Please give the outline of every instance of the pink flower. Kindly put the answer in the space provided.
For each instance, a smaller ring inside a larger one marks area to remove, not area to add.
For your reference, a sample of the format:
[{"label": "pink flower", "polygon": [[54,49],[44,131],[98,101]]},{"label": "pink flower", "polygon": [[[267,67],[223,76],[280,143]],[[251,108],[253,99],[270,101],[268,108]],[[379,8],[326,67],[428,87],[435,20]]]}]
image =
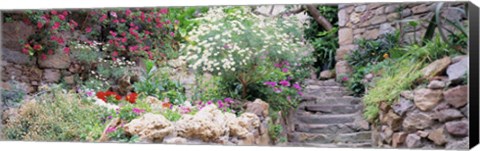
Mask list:
[{"label": "pink flower", "polygon": [[111,36],[112,35],[114,37],[118,36],[117,35],[117,33],[112,31],[109,32]]},{"label": "pink flower", "polygon": [[126,16],[130,16],[131,14],[131,10],[130,9],[126,9],[125,14]]},{"label": "pink flower", "polygon": [[109,127],[106,129],[106,133],[111,133],[115,131],[116,131],[116,127]]},{"label": "pink flower", "polygon": [[174,32],[170,32],[170,36],[174,37],[175,36]]},{"label": "pink flower", "polygon": [[348,81],[348,76],[347,78],[346,76],[342,78],[342,81]]},{"label": "pink flower", "polygon": [[116,19],[111,22],[115,23],[119,23],[119,21],[120,20]]},{"label": "pink flower", "polygon": [[100,17],[99,22],[103,22],[106,18],[107,20],[107,15],[105,14],[104,14]]},{"label": "pink flower", "polygon": [[166,8],[162,8],[160,11],[161,14],[167,14],[168,13],[168,9]]},{"label": "pink flower", "polygon": [[117,16],[116,12],[112,12],[114,11],[110,12],[110,15],[115,18],[117,17]]},{"label": "pink flower", "polygon": [[49,49],[51,50],[48,50],[48,54],[51,55],[53,54],[53,50]]},{"label": "pink flower", "polygon": [[40,57],[41,57],[42,60],[46,60],[47,59],[47,55],[42,53]]},{"label": "pink flower", "polygon": [[283,80],[279,82],[279,84],[286,87],[290,86],[290,82],[286,80]]},{"label": "pink flower", "polygon": [[113,51],[112,54],[113,57],[117,57],[118,56],[118,52],[117,51]]},{"label": "pink flower", "polygon": [[121,38],[121,42],[124,43],[128,42],[127,41],[127,38],[125,37],[123,38]]},{"label": "pink flower", "polygon": [[60,23],[59,22],[55,22],[53,26],[52,27],[53,30],[57,30],[60,26]]},{"label": "pink flower", "polygon": [[29,50],[27,48],[23,48],[22,51],[24,54],[29,54]]},{"label": "pink flower", "polygon": [[145,110],[136,108],[133,108],[132,111],[133,112],[138,115],[143,114],[141,113],[145,112]]},{"label": "pink flower", "polygon": [[225,98],[224,100],[225,102],[230,104],[234,102],[232,98]]},{"label": "pink flower", "polygon": [[65,16],[61,14],[57,16],[59,17],[58,18],[63,21],[65,20]]},{"label": "pink flower", "polygon": [[141,12],[141,13],[140,17],[143,22],[145,20],[145,16],[144,12]]},{"label": "pink flower", "polygon": [[50,40],[55,41],[57,41],[58,40],[56,36],[52,35],[50,38]]},{"label": "pink flower", "polygon": [[70,51],[69,47],[65,47],[63,50],[65,54],[69,54],[70,52]]},{"label": "pink flower", "polygon": [[57,15],[57,11],[55,10],[51,10],[51,14],[56,15]]},{"label": "pink flower", "polygon": [[69,15],[68,14],[68,10],[67,12],[66,10],[61,13],[65,16]]},{"label": "pink flower", "polygon": [[287,71],[288,73],[288,68],[282,68],[282,72],[286,73]]},{"label": "pink flower", "polygon": [[268,85],[272,87],[274,87],[278,84],[277,83],[272,81],[268,81],[263,83],[265,84],[263,85]]},{"label": "pink flower", "polygon": [[86,33],[90,33],[92,30],[92,28],[91,27],[87,27],[86,29]]},{"label": "pink flower", "polygon": [[294,83],[296,84],[293,84],[293,87],[299,91],[301,91],[302,88],[301,87],[298,83]]},{"label": "pink flower", "polygon": [[41,29],[43,26],[42,22],[38,22],[37,25],[38,29]]},{"label": "pink flower", "polygon": [[121,24],[122,23],[125,23],[126,21],[126,20],[122,18],[123,19],[120,19]]},{"label": "pink flower", "polygon": [[280,88],[275,87],[274,90],[274,92],[278,93],[282,92],[282,89]]}]

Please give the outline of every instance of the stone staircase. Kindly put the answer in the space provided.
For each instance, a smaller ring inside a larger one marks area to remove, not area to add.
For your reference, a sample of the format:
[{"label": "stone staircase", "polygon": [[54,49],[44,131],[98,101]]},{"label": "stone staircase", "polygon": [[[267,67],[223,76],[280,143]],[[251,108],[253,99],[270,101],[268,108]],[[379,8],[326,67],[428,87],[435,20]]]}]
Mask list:
[{"label": "stone staircase", "polygon": [[339,83],[335,82],[334,79],[321,81],[319,80],[306,80],[307,86],[304,91],[304,95],[302,101],[297,109],[291,114],[289,119],[291,124],[289,128],[288,138],[290,146],[334,147],[372,147],[372,141],[369,123],[362,118],[362,111],[363,107],[361,102],[361,98],[351,96],[349,91]]}]

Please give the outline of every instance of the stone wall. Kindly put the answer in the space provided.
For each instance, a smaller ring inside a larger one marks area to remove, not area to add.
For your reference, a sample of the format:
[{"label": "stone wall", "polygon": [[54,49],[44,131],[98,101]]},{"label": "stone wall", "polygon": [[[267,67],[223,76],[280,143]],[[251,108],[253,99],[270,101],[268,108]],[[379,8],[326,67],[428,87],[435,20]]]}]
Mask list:
[{"label": "stone wall", "polygon": [[[425,71],[434,71],[428,73],[439,73],[433,77],[427,85],[419,85],[410,91],[405,91],[400,94],[398,101],[391,105],[382,102],[379,107],[380,108],[379,123],[374,127],[372,135],[374,139],[374,145],[380,147],[437,149],[468,149],[469,124],[468,97],[468,85],[465,85],[466,81],[459,76],[467,73],[469,61],[467,56],[462,56],[451,59],[447,57],[438,60],[427,66]],[[436,72],[438,71],[447,71],[445,72]]]},{"label": "stone wall", "polygon": [[38,86],[44,83],[58,83],[62,81],[68,84],[74,84],[75,80],[73,75],[79,71],[78,66],[76,69],[70,56],[62,52],[63,47],[61,46],[57,51],[56,49],[54,55],[48,55],[46,59],[42,60],[37,58],[28,56],[22,52],[22,46],[20,43],[20,39],[26,39],[26,37],[35,32],[33,27],[21,22],[9,22],[2,24],[2,39],[1,52],[2,56],[1,67],[1,86],[5,89],[9,89],[14,85],[11,85],[11,81],[19,82],[19,84],[26,92],[31,93],[36,91]]},{"label": "stone wall", "polygon": [[[339,47],[336,53],[336,72],[337,77],[351,73],[351,69],[345,60],[346,56],[356,49],[355,41],[359,39],[376,39],[386,33],[390,33],[396,30],[402,30],[402,41],[408,43],[412,42],[415,38],[413,38],[416,34],[416,40],[419,41],[426,31],[428,26],[428,22],[434,14],[435,4],[430,2],[428,3],[407,3],[389,4],[381,3],[359,4],[340,4],[339,7],[338,17],[339,35]],[[447,7],[464,8],[464,3],[456,2],[454,3],[445,3],[442,11],[442,15],[452,20],[465,21],[466,17],[457,9],[446,9]],[[406,20],[421,20],[415,30]],[[449,27],[447,28],[451,29],[454,27]]]}]

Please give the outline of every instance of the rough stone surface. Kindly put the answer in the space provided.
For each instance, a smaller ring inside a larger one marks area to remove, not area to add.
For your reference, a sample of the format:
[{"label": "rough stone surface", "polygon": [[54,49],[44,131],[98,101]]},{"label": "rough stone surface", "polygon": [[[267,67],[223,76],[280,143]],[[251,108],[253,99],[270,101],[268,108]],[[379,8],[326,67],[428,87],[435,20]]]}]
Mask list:
[{"label": "rough stone surface", "polygon": [[445,127],[448,133],[454,136],[468,136],[469,129],[469,125],[468,122],[464,121],[453,121],[451,122],[447,122],[445,125]]},{"label": "rough stone surface", "polygon": [[387,124],[393,131],[396,131],[400,129],[402,125],[402,118],[396,114],[391,110],[383,117],[382,122],[383,123]]},{"label": "rough stone surface", "polygon": [[60,74],[59,70],[51,69],[45,69],[43,74],[44,76],[45,83],[46,82],[59,82],[60,78],[61,78],[61,74]]},{"label": "rough stone surface", "polygon": [[163,116],[158,114],[146,113],[146,114],[141,117],[142,118],[132,120],[132,121],[124,126],[124,129],[126,133],[135,135],[139,135],[141,139],[145,139],[154,141],[158,140],[162,141],[164,137],[165,137],[173,133],[174,129],[174,128],[171,122]]},{"label": "rough stone surface", "polygon": [[65,83],[68,84],[75,84],[74,76],[65,76],[64,79]]},{"label": "rough stone surface", "polygon": [[352,69],[349,65],[347,61],[341,61],[337,62],[335,67],[336,71],[336,74],[337,78],[340,78],[340,76],[349,75],[351,72],[352,74]]},{"label": "rough stone surface", "polygon": [[396,132],[398,133],[394,133],[392,137],[392,147],[396,148],[397,147],[398,147],[404,143],[408,134],[404,132]]},{"label": "rough stone surface", "polygon": [[401,116],[405,115],[405,113],[411,109],[412,109],[414,104],[409,100],[402,97],[400,97],[399,101],[396,103],[392,105],[392,108],[394,112]]},{"label": "rough stone surface", "polygon": [[455,109],[444,109],[446,110],[441,110],[436,112],[436,116],[439,120],[441,122],[449,121],[457,119],[460,119],[464,117],[463,114],[459,111]]},{"label": "rough stone surface", "polygon": [[450,65],[451,61],[450,57],[445,57],[441,59],[439,59],[433,62],[421,70],[422,74],[423,72],[423,77],[427,79],[434,78],[432,77],[437,76],[440,74],[445,71],[446,68]]},{"label": "rough stone surface", "polygon": [[187,138],[196,138],[200,139],[205,142],[210,142],[219,140],[220,136],[225,133],[224,124],[225,126],[225,118],[223,114],[217,109],[215,105],[210,105],[205,107],[193,116],[191,115],[183,115],[181,119],[176,123],[176,130],[179,136]]},{"label": "rough stone surface", "polygon": [[441,81],[437,80],[434,80],[430,82],[428,86],[428,88],[433,89],[443,89],[445,87],[445,83]]},{"label": "rough stone surface", "polygon": [[465,86],[459,86],[446,90],[448,91],[443,92],[444,99],[451,105],[456,108],[458,108],[462,107],[466,105],[468,101],[468,86],[464,85]]},{"label": "rough stone surface", "polygon": [[469,65],[469,57],[464,57],[457,62],[453,64],[448,67],[446,73],[447,71],[448,79],[451,81],[455,83],[460,82],[464,75],[467,74]]},{"label": "rough stone surface", "polygon": [[246,112],[252,113],[257,115],[259,117],[267,117],[269,113],[268,114],[269,108],[269,104],[265,102],[260,99],[256,99],[255,101],[250,103],[250,102],[246,104]]},{"label": "rough stone surface", "polygon": [[17,21],[13,22],[8,22],[2,23],[2,39],[1,44],[2,42],[2,47],[7,48],[11,50],[20,52],[23,47],[20,42],[20,40],[25,40],[29,35],[34,34],[35,30],[33,27],[26,24],[21,21]]},{"label": "rough stone surface", "polygon": [[414,98],[414,93],[411,91],[402,91],[400,94],[401,96],[409,100],[413,100]]},{"label": "rough stone surface", "polygon": [[352,28],[343,28],[338,31],[339,44],[341,45],[345,45],[352,44],[353,42],[353,32]]},{"label": "rough stone surface", "polygon": [[413,134],[409,134],[406,138],[406,146],[409,148],[416,148],[421,147],[422,143],[421,142],[421,137],[417,136],[419,135]]},{"label": "rough stone surface", "polygon": [[45,60],[41,59],[38,59],[38,61],[39,67],[44,68],[49,68],[62,69],[66,69],[70,66],[71,60],[68,54],[65,54],[62,50],[58,49],[53,53],[55,54],[51,55],[47,55],[46,59]]},{"label": "rough stone surface", "polygon": [[465,138],[459,141],[454,141],[450,142],[447,144],[445,149],[451,150],[453,149],[457,149],[455,150],[461,149],[465,150],[469,148],[469,137],[465,137]]},{"label": "rough stone surface", "polygon": [[335,73],[330,70],[326,70],[321,72],[320,73],[320,79],[330,79],[335,77]]},{"label": "rough stone surface", "polygon": [[344,60],[345,60],[347,56],[351,54],[352,51],[356,48],[355,45],[342,45],[344,46],[340,46],[337,50],[335,56],[335,60],[339,61]]},{"label": "rough stone surface", "polygon": [[442,127],[437,129],[436,129],[433,131],[429,133],[428,138],[429,139],[433,141],[436,145],[443,145],[447,142],[446,137],[444,133],[444,128]]},{"label": "rough stone surface", "polygon": [[431,115],[428,114],[423,112],[418,112],[418,111],[416,112],[412,112],[408,113],[406,118],[404,119],[403,124],[403,128],[408,131],[413,131],[425,129],[426,128],[431,126],[433,122]]},{"label": "rough stone surface", "polygon": [[2,56],[3,60],[16,64],[23,65],[34,65],[36,61],[37,60],[33,58],[33,59],[31,58],[27,55],[19,51],[14,51],[10,49],[6,48],[2,48],[1,50],[2,52]]},{"label": "rough stone surface", "polygon": [[345,26],[349,20],[349,17],[347,12],[346,9],[341,9],[340,11],[339,9],[338,16],[338,25],[341,27]]},{"label": "rough stone surface", "polygon": [[416,107],[423,111],[427,111],[432,109],[433,108],[441,101],[442,97],[442,91],[440,90],[423,89],[419,89],[414,92],[414,102],[416,106]]}]

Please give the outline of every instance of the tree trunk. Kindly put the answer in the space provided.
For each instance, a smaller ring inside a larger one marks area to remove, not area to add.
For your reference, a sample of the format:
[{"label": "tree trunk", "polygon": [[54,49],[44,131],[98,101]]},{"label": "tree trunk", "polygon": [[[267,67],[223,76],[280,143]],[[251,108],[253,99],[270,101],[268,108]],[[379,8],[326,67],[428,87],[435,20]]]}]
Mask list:
[{"label": "tree trunk", "polygon": [[328,31],[332,29],[333,27],[331,23],[329,22],[328,21],[325,17],[321,15],[319,11],[317,10],[316,6],[312,5],[306,5],[308,11],[318,24],[322,26],[322,27]]}]

